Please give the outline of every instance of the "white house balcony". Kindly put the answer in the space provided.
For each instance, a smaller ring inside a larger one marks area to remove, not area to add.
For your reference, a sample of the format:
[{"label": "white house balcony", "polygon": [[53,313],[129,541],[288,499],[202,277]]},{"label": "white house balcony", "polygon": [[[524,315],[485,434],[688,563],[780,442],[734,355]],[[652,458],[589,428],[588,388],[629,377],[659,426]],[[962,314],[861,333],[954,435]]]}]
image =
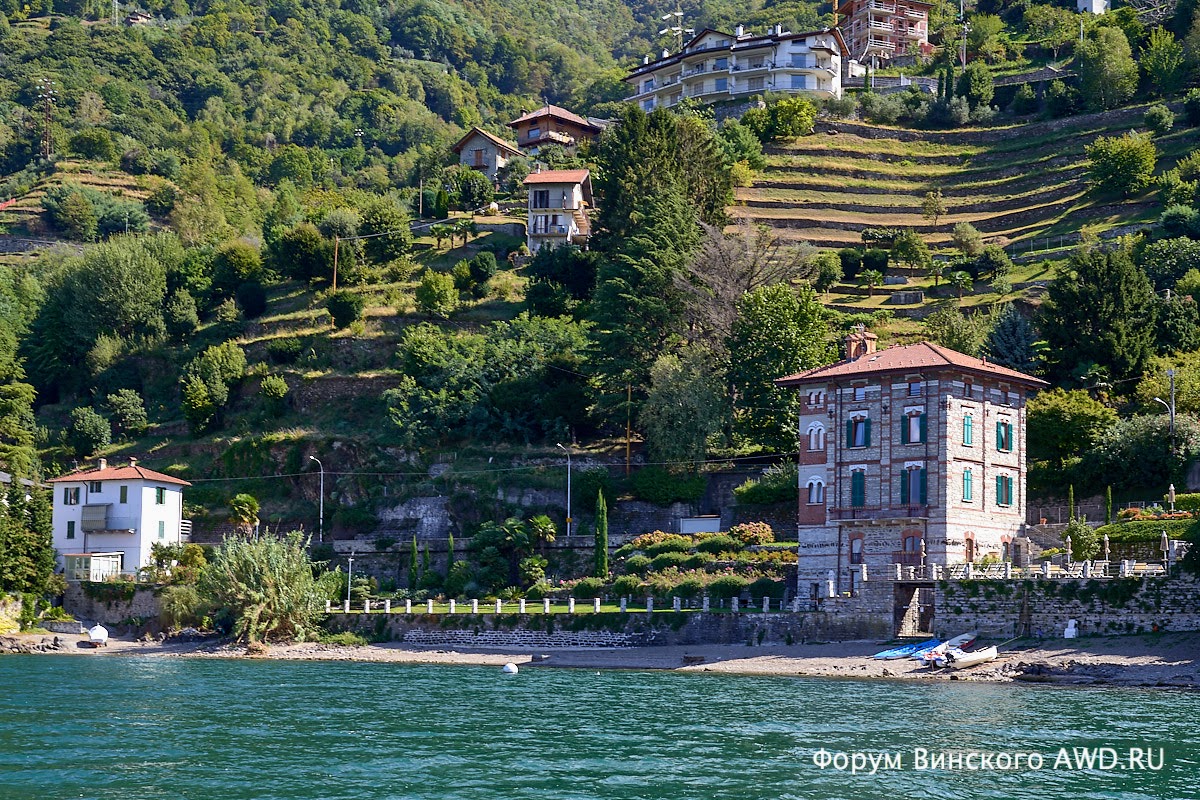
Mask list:
[{"label": "white house balcony", "polygon": [[924,29],[913,26],[902,31],[902,35],[910,39],[925,39],[926,33]]},{"label": "white house balcony", "polygon": [[733,71],[745,73],[750,72],[760,71],[773,69],[776,65],[772,62],[764,61],[746,64],[735,64],[731,69]]},{"label": "white house balcony", "polygon": [[874,0],[868,4],[868,11],[874,14],[895,14],[897,10],[896,4],[883,2],[879,0]]},{"label": "white house balcony", "polygon": [[573,232],[571,226],[563,225],[544,224],[540,225],[535,225],[531,230],[531,235],[536,236],[567,236]]},{"label": "white house balcony", "polygon": [[894,28],[893,23],[890,21],[871,19],[869,25],[870,30],[875,31],[891,32]]},{"label": "white house balcony", "polygon": [[889,40],[884,39],[870,38],[868,41],[868,48],[887,51],[894,51],[896,47],[895,43]]},{"label": "white house balcony", "polygon": [[904,14],[907,18],[917,20],[923,20],[927,18],[927,14],[925,11],[911,8],[904,9]]},{"label": "white house balcony", "polygon": [[688,95],[690,97],[699,97],[717,94],[728,94],[730,90],[728,85],[718,88],[714,85],[703,84],[694,88]]}]

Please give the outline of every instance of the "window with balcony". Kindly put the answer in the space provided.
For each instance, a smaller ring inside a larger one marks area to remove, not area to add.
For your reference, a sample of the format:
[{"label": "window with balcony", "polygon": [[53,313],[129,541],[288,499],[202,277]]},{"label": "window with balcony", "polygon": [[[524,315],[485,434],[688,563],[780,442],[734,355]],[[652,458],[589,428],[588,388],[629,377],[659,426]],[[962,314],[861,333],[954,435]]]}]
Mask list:
[{"label": "window with balcony", "polygon": [[927,501],[927,492],[926,469],[913,467],[902,470],[900,476],[900,505],[924,505]]},{"label": "window with balcony", "polygon": [[765,82],[763,77],[755,77],[748,80],[748,89],[751,91],[762,91],[765,87]]},{"label": "window with balcony", "polygon": [[809,88],[808,76],[802,75],[791,75],[791,89],[804,90]]},{"label": "window with balcony", "polygon": [[846,437],[846,446],[849,448],[864,448],[870,446],[870,419],[865,417],[851,419],[847,421]]},{"label": "window with balcony", "polygon": [[535,190],[532,194],[532,208],[537,209],[545,209],[550,207],[549,194],[549,190]]},{"label": "window with balcony", "polygon": [[728,91],[728,79],[723,77],[715,79],[714,84],[714,91],[719,92],[724,92]]},{"label": "window with balcony", "polygon": [[794,69],[804,69],[811,68],[816,66],[814,58],[808,54],[792,54],[790,66]]},{"label": "window with balcony", "polygon": [[729,70],[729,62],[727,57],[723,57],[715,60],[712,67],[713,71]]},{"label": "window with balcony", "polygon": [[541,135],[541,130],[539,126],[533,126],[528,129],[526,136],[528,140],[538,139]]},{"label": "window with balcony", "polygon": [[902,550],[906,557],[904,562],[916,564],[919,563],[922,541],[920,533],[906,533],[902,537]]}]

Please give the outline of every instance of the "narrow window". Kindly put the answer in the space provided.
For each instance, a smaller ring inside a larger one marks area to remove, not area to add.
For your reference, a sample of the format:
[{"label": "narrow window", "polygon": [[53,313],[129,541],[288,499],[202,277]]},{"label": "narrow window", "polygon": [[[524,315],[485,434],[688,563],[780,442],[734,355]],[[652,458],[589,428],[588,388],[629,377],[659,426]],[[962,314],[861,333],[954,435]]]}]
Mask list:
[{"label": "narrow window", "polygon": [[964,416],[963,423],[963,446],[973,446],[973,416],[969,414]]},{"label": "narrow window", "polygon": [[973,498],[973,474],[971,468],[964,469],[963,478],[963,502],[971,502]]},{"label": "narrow window", "polygon": [[119,504],[126,504],[128,501],[128,485],[123,485],[119,487]]},{"label": "narrow window", "polygon": [[66,538],[70,540],[76,538],[76,525],[75,521],[67,521]]},{"label": "narrow window", "polygon": [[161,487],[156,487],[155,492],[155,499],[156,505],[165,505],[165,488]]},{"label": "narrow window", "polygon": [[165,539],[165,521],[158,521],[158,539],[163,540]]},{"label": "narrow window", "polygon": [[89,484],[89,494],[98,494],[102,492],[102,485],[100,481],[90,481]]},{"label": "narrow window", "polygon": [[824,502],[824,485],[822,481],[818,480],[812,480],[807,484],[808,494],[808,504],[819,504]]},{"label": "narrow window", "polygon": [[861,470],[856,470],[851,473],[851,507],[860,508],[865,506],[865,473]]},{"label": "narrow window", "polygon": [[870,447],[870,423],[869,419],[864,418],[862,419],[852,419],[847,422],[847,447],[854,448]]},{"label": "narrow window", "polygon": [[850,539],[850,564],[863,564],[863,537],[860,536]]},{"label": "narrow window", "polygon": [[908,383],[908,396],[912,397],[921,396],[922,392],[922,383],[918,381]]}]

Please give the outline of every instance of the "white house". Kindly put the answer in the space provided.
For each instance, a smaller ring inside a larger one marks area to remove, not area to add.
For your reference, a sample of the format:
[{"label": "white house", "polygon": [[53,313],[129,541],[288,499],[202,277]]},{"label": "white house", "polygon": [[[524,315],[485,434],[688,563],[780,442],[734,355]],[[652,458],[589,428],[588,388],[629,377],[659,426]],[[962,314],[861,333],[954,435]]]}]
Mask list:
[{"label": "white house", "polygon": [[540,170],[530,174],[524,182],[528,190],[528,215],[527,238],[530,251],[535,252],[543,247],[553,247],[565,244],[575,244],[585,248],[590,234],[588,211],[593,202],[589,170],[584,169],[569,170]]},{"label": "white house", "polygon": [[63,558],[63,567],[72,567],[67,574],[68,579],[76,579],[80,570],[89,574],[81,579],[93,579],[94,568],[84,556],[103,556],[94,560],[107,564],[103,572],[110,574],[117,565],[114,556],[120,554],[119,572],[132,573],[149,564],[152,544],[176,545],[186,541],[187,525],[182,518],[182,490],[189,482],[138,466],[135,458],[126,466],[109,466],[105,459],[99,459],[97,467],[50,479],[54,494],[52,525],[54,547]]},{"label": "white house", "polygon": [[1090,13],[1094,15],[1102,15],[1106,13],[1110,10],[1110,4],[1109,0],[1077,0],[1077,9],[1079,13]]}]

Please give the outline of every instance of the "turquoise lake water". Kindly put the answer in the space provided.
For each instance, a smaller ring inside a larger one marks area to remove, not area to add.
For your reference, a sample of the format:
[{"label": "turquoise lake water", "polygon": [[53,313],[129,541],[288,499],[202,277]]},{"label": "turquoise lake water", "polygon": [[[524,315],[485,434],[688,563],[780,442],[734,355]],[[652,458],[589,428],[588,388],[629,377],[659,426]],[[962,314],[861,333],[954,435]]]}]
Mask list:
[{"label": "turquoise lake water", "polygon": [[[1197,693],[950,683],[925,684],[529,668],[510,678],[494,668],[122,657],[0,656],[0,800],[215,798],[371,800],[389,798],[725,798],[740,800],[791,798],[1200,798],[1200,697]],[[959,769],[918,769],[916,748],[959,755]],[[876,758],[877,774],[851,774],[851,757]],[[1108,758],[1107,745],[1121,762],[1080,767],[1077,754]],[[1000,769],[995,758],[1025,753],[1020,769]],[[1150,762],[1130,765],[1129,748],[1146,748]],[[1040,769],[1027,768],[1034,752],[1044,759]],[[1073,763],[1060,761],[1065,746]]]}]

